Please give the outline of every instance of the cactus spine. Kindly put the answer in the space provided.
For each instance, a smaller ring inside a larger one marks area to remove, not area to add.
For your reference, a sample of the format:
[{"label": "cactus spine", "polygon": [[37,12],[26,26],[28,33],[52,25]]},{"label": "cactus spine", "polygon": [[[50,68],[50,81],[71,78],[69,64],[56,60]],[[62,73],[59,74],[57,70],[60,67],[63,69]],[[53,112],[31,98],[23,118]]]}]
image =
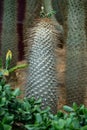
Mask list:
[{"label": "cactus spine", "polygon": [[1,41],[1,45],[2,59],[4,59],[3,63],[4,62],[5,65],[5,56],[9,48],[12,52],[13,54],[13,59],[11,63],[12,63],[11,66],[14,66],[16,63],[18,59],[18,53],[17,55],[18,51],[17,38],[17,3],[16,5],[17,1],[15,0],[4,0],[4,12],[2,24],[3,24],[2,27],[2,32]]},{"label": "cactus spine", "polygon": [[[57,89],[58,86],[56,76],[56,68],[55,61],[56,63],[54,51],[55,45],[58,42],[57,37],[58,35],[54,27],[49,20],[44,18],[44,19],[39,20],[31,30],[31,32],[28,32],[27,35],[27,39],[28,47],[30,43],[30,53],[30,55],[28,51],[26,56],[29,63],[29,66],[27,75],[26,92],[26,96],[29,97],[33,97],[37,98],[35,99],[42,98],[42,109],[43,109],[48,106],[50,106],[53,113],[56,113],[57,109],[57,102],[58,98]],[[29,50],[29,48],[27,48],[28,50]]]},{"label": "cactus spine", "polygon": [[84,4],[84,0],[68,0],[68,33],[66,47],[66,80],[67,98],[68,105],[70,105],[74,102],[79,103],[77,104],[83,103],[83,98],[86,86],[87,86],[87,57],[86,59],[87,51],[86,39],[85,24],[85,15]]}]

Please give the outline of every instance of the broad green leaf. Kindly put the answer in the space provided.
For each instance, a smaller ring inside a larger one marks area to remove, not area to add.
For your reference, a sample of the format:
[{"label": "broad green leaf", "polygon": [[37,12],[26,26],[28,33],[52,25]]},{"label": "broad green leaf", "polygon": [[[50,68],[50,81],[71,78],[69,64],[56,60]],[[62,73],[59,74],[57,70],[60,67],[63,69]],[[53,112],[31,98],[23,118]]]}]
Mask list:
[{"label": "broad green leaf", "polygon": [[40,113],[36,113],[38,114],[35,114],[36,120],[37,123],[41,123],[42,121],[42,115],[41,117]]},{"label": "broad green leaf", "polygon": [[80,129],[83,130],[87,130],[87,124],[86,126],[84,126]]},{"label": "broad green leaf", "polygon": [[73,106],[74,111],[76,111],[78,108],[78,106],[74,101]]},{"label": "broad green leaf", "polygon": [[3,123],[4,130],[12,130],[12,127],[10,125],[4,124]]},{"label": "broad green leaf", "polygon": [[61,119],[58,120],[59,128],[62,129],[63,129],[65,124],[65,120]]},{"label": "broad green leaf", "polygon": [[83,104],[80,108],[80,112],[81,110],[84,114],[85,106]]},{"label": "broad green leaf", "polygon": [[34,125],[25,125],[26,130],[39,130],[41,129],[37,129]]},{"label": "broad green leaf", "polygon": [[35,104],[40,104],[42,100],[40,99],[39,99],[35,101]]},{"label": "broad green leaf", "polygon": [[66,112],[73,112],[74,110],[74,109],[70,107],[65,105],[63,108]]},{"label": "broad green leaf", "polygon": [[1,122],[0,125],[0,130],[4,130],[3,124]]},{"label": "broad green leaf", "polygon": [[21,93],[19,88],[15,89],[13,92],[13,96],[19,96],[20,94]]},{"label": "broad green leaf", "polygon": [[66,127],[69,127],[72,121],[72,119],[71,118],[67,118],[66,121]]},{"label": "broad green leaf", "polygon": [[11,124],[13,121],[14,116],[13,115],[9,116],[8,113],[3,119],[3,121],[2,119],[3,124]]},{"label": "broad green leaf", "polygon": [[0,92],[2,90],[2,86],[0,84]]},{"label": "broad green leaf", "polygon": [[59,130],[59,128],[58,121],[54,121],[53,119],[52,126],[54,129],[55,130]]},{"label": "broad green leaf", "polygon": [[80,128],[79,121],[78,119],[74,119],[72,122],[72,125],[74,129],[78,130]]}]

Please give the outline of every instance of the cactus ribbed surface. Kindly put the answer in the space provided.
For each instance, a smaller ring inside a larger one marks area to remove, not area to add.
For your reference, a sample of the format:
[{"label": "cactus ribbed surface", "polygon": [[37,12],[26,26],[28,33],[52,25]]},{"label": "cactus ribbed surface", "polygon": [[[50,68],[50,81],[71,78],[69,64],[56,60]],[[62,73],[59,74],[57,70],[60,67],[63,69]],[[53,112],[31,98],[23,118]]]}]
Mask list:
[{"label": "cactus ribbed surface", "polygon": [[86,39],[85,22],[85,13],[84,4],[84,0],[68,0],[68,33],[66,47],[66,83],[67,101],[68,105],[70,105],[74,102],[78,103],[79,104],[83,103],[84,93],[85,95],[85,90],[87,86],[87,43]]},{"label": "cactus ribbed surface", "polygon": [[56,12],[55,16],[58,22],[63,25],[64,19],[64,10],[66,3],[65,5],[65,0],[52,0],[52,6],[53,8]]},{"label": "cactus ribbed surface", "polygon": [[25,38],[25,34],[28,27],[31,27],[35,19],[36,19],[40,16],[41,4],[41,0],[26,0],[25,14],[24,25],[23,26],[24,40]]},{"label": "cactus ribbed surface", "polygon": [[26,92],[26,96],[29,97],[33,97],[37,98],[35,99],[42,98],[42,109],[43,109],[48,106],[50,106],[53,113],[56,113],[57,109],[58,94],[57,92],[58,82],[56,76],[56,60],[54,50],[56,45],[58,41],[59,43],[59,39],[57,39],[58,34],[57,33],[54,27],[48,19],[44,18],[35,23],[35,25],[27,34],[27,39],[28,47],[30,43],[30,49],[28,48],[26,49],[31,51],[28,51],[26,56],[29,63],[29,66],[27,74]]},{"label": "cactus ribbed surface", "polygon": [[[43,2],[45,9],[46,13],[50,13],[52,10],[53,12],[52,1],[50,0],[43,0]],[[57,20],[55,16],[55,15],[54,13],[51,17],[51,19],[55,24],[55,26],[58,30],[59,31],[63,33],[63,28],[62,27]],[[54,2],[55,2],[55,1],[54,0]],[[55,11],[56,11],[56,10],[55,9]]]},{"label": "cactus ribbed surface", "polygon": [[2,25],[3,23],[2,27],[2,31],[1,42],[1,48],[2,58],[4,61],[3,61],[5,65],[5,58],[5,57],[8,50],[9,49],[12,51],[13,55],[13,59],[11,63],[11,66],[14,66],[16,64],[18,57],[17,53],[18,53],[17,37],[17,0],[4,0],[4,8],[3,6],[4,10],[3,18]]},{"label": "cactus ribbed surface", "polygon": [[26,7],[25,12],[25,16],[24,29],[30,26],[30,24],[31,26],[35,18],[39,17],[41,6],[41,0],[26,0]]},{"label": "cactus ribbed surface", "polygon": [[86,27],[86,38],[87,36],[87,0],[85,0],[85,11],[86,23],[85,21]]}]

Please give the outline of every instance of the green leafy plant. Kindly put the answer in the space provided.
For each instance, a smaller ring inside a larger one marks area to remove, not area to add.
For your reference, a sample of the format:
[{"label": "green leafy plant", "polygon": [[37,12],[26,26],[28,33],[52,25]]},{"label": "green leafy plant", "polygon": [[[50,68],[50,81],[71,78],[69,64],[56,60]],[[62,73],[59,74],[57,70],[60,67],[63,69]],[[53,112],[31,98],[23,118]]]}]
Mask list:
[{"label": "green leafy plant", "polygon": [[45,18],[45,17],[49,18],[54,14],[56,14],[56,11],[52,10],[48,13],[46,13],[44,7],[43,6],[41,7],[40,16],[41,18]]},{"label": "green leafy plant", "polygon": [[17,65],[11,68],[9,68],[10,66],[10,64],[12,60],[12,54],[11,50],[8,50],[7,54],[6,55],[6,59],[5,68],[3,68],[3,62],[1,58],[0,59],[0,77],[10,76],[9,75],[9,74],[15,71],[15,70],[24,68],[28,66],[27,64]]},{"label": "green leafy plant", "polygon": [[36,101],[34,98],[28,99],[25,98],[22,100],[17,97],[21,94],[19,93],[21,93],[19,89],[18,88],[14,90],[11,89],[10,85],[6,84],[4,84],[6,83],[2,81],[4,80],[1,80],[0,85],[0,96],[1,94],[0,99],[0,130],[4,130],[6,127],[6,130],[12,130],[12,128],[17,128],[17,127],[22,129],[26,128],[27,129],[33,128],[35,129],[39,128],[40,129],[41,127],[48,128],[50,124],[49,112],[49,108],[42,111],[40,107],[41,101],[41,100]]},{"label": "green leafy plant", "polygon": [[65,113],[60,111],[55,115],[52,121],[52,130],[86,130],[87,128],[87,108],[83,105],[79,106],[75,103],[74,102],[72,107],[66,106],[64,106]]},{"label": "green leafy plant", "polygon": [[[20,130],[18,129],[25,130],[87,130],[87,108],[83,105],[78,106],[75,102],[72,107],[66,106],[63,107],[63,108],[65,112],[61,111],[58,111],[57,114],[53,115],[50,111],[50,109],[49,107],[43,110],[41,108],[41,99],[37,100],[36,101],[33,97],[29,98],[30,99],[24,97],[23,99],[20,99],[19,96],[21,93],[21,91],[17,87],[14,91],[12,88],[9,84],[6,83],[5,76],[7,76],[9,72],[9,68],[9,65],[12,58],[12,55],[10,51],[8,52],[5,59],[9,61],[6,61],[6,67],[4,70],[1,66],[2,66],[2,62],[0,62],[0,100],[0,130]],[[8,71],[8,72],[4,72],[7,71]]]}]

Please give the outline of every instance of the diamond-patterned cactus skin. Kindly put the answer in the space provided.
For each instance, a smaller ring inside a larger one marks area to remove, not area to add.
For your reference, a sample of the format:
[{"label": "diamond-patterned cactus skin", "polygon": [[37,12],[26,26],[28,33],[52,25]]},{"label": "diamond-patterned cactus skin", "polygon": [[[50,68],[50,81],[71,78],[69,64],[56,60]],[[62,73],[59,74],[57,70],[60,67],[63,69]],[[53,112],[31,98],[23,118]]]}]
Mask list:
[{"label": "diamond-patterned cactus skin", "polygon": [[67,101],[68,105],[72,105],[73,102],[77,102],[75,103],[79,104],[83,103],[85,92],[85,90],[87,86],[87,48],[85,25],[85,13],[84,4],[84,0],[68,0],[68,33],[66,45],[66,83]]},{"label": "diamond-patterned cactus skin", "polygon": [[59,36],[58,32],[56,31],[54,27],[48,19],[44,18],[36,22],[34,27],[29,31],[27,33],[27,42],[29,47],[29,45],[31,46],[26,49],[28,50],[26,55],[29,65],[27,72],[27,76],[26,91],[26,96],[29,97],[35,97],[36,99],[41,98],[42,100],[42,109],[47,108],[45,107],[50,106],[53,113],[56,113],[57,109],[58,96],[57,92],[58,86],[58,82],[56,76],[56,65],[55,50],[54,52],[57,43],[59,42],[58,36]]},{"label": "diamond-patterned cactus skin", "polygon": [[[26,39],[26,34],[25,36],[27,29],[27,28],[32,27],[33,23],[34,25],[35,18],[36,20],[39,16],[40,18],[41,4],[41,0],[26,0],[25,14],[24,22],[23,27],[23,34],[24,32],[23,38]],[[28,46],[29,46],[29,45],[28,44]]]},{"label": "diamond-patterned cactus skin", "polygon": [[33,21],[40,16],[41,5],[41,1],[39,0],[26,0],[26,4],[25,13],[24,28],[24,29],[26,32],[25,28],[27,28],[32,25]]},{"label": "diamond-patterned cactus skin", "polygon": [[5,66],[5,57],[8,50],[9,49],[11,50],[13,54],[13,58],[11,63],[11,67],[16,65],[16,64],[18,60],[18,46],[17,42],[18,44],[17,31],[17,0],[4,0],[4,7],[3,18],[2,25],[3,23],[2,28],[1,43],[1,47],[2,59],[4,59],[3,63],[4,63]]},{"label": "diamond-patterned cactus skin", "polygon": [[64,17],[65,13],[66,1],[67,0],[52,0],[52,4],[53,10],[57,11],[56,12],[55,17],[60,24],[63,25],[65,21],[64,22],[65,18],[64,20],[65,15]]},{"label": "diamond-patterned cactus skin", "polygon": [[[54,10],[52,6],[52,0],[44,0],[43,3],[45,10],[46,14],[47,13],[53,12],[51,11]],[[55,16],[55,14],[52,14],[51,17],[50,17],[53,22],[54,22],[56,29],[62,33],[63,33],[63,27],[59,24],[59,20],[58,22]],[[53,2],[56,3],[56,1]],[[55,9],[55,11],[56,11],[56,10]]]}]

